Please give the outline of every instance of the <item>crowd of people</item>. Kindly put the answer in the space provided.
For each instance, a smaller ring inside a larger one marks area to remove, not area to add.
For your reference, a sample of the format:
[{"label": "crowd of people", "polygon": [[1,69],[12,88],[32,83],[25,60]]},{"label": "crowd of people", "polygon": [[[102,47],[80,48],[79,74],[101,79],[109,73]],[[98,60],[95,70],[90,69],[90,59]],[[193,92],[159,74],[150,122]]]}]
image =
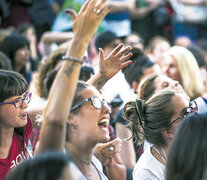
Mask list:
[{"label": "crowd of people", "polygon": [[[207,0],[202,0],[196,2],[189,0],[155,0],[137,1],[125,0],[121,1],[95,0],[78,1],[62,0],[44,1],[20,0],[12,1],[2,0],[0,10],[1,15],[0,22],[0,180],[54,179],[89,180],[143,180],[148,179],[155,180],[207,180],[207,76]],[[187,14],[192,12],[192,18]]]}]

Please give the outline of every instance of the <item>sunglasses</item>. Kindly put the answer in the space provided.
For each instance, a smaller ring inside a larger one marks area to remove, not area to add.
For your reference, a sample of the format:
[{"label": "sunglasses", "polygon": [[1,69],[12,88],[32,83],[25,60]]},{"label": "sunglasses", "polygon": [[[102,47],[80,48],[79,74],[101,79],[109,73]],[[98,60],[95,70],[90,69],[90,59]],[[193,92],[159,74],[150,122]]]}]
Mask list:
[{"label": "sunglasses", "polygon": [[198,107],[196,102],[195,101],[191,101],[189,105],[189,107],[185,108],[184,111],[181,116],[180,116],[174,120],[172,121],[171,122],[168,126],[170,126],[175,122],[180,119],[182,119],[186,117],[186,116],[190,114],[198,111]]},{"label": "sunglasses", "polygon": [[111,113],[111,108],[110,104],[105,101],[106,100],[101,100],[97,97],[95,96],[91,96],[93,97],[88,97],[90,98],[86,99],[78,104],[72,107],[71,110],[72,111],[73,111],[78,108],[85,103],[89,101],[91,101],[92,104],[94,108],[98,109],[102,109],[103,107],[103,105],[107,107],[108,108],[110,113]]},{"label": "sunglasses", "polygon": [[22,98],[19,98],[14,101],[8,102],[0,102],[0,105],[11,104],[12,104],[16,107],[14,108],[18,108],[22,107],[23,101],[25,101],[28,105],[31,100],[32,93],[28,92],[26,92],[24,93]]}]

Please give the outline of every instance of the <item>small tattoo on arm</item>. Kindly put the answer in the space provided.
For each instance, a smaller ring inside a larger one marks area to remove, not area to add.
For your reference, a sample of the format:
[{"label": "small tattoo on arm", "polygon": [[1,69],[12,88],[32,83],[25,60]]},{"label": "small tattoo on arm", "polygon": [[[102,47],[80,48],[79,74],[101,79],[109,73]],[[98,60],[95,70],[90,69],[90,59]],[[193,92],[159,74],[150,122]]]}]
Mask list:
[{"label": "small tattoo on arm", "polygon": [[99,81],[98,80],[97,85],[101,85],[101,82]]},{"label": "small tattoo on arm", "polygon": [[75,62],[72,62],[71,66],[67,67],[69,68],[64,71],[67,76],[69,77],[72,71],[75,64]]}]

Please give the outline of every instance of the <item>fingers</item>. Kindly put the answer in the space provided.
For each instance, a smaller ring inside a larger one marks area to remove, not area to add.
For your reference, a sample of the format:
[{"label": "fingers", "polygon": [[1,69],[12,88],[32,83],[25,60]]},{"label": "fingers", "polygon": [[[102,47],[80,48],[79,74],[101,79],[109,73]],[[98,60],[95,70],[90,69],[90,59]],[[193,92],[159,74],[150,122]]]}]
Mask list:
[{"label": "fingers", "polygon": [[99,48],[99,54],[100,60],[103,60],[104,58],[103,53],[103,49],[101,48]]},{"label": "fingers", "polygon": [[79,12],[80,13],[82,13],[87,9],[88,5],[89,7],[92,0],[87,0],[82,6]]},{"label": "fingers", "polygon": [[121,62],[124,62],[130,58],[130,57],[134,54],[130,53],[129,54],[122,56],[120,59]]},{"label": "fingers", "polygon": [[112,50],[111,54],[115,56],[121,49],[124,45],[122,42],[121,44],[120,44],[115,48]]},{"label": "fingers", "polygon": [[74,21],[76,19],[77,15],[77,13],[72,9],[66,9],[65,12],[69,14],[70,14],[72,21]]},{"label": "fingers", "polygon": [[[122,50],[116,54],[116,57],[120,57],[122,56],[128,52],[132,49],[131,46],[129,46],[120,51]],[[131,54],[133,54],[131,53]],[[132,56],[132,55],[130,57]],[[129,53],[130,54],[130,53]]]},{"label": "fingers", "polygon": [[109,13],[111,9],[109,7],[105,7],[101,12],[99,15],[99,16],[101,20]]}]

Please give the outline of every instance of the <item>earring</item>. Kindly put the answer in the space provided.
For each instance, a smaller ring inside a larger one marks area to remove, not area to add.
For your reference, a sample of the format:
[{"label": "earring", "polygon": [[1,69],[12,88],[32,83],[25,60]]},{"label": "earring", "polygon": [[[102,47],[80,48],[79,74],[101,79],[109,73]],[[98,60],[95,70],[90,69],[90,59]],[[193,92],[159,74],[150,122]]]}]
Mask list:
[{"label": "earring", "polygon": [[73,129],[77,129],[77,124],[73,124],[75,125],[72,125]]}]

